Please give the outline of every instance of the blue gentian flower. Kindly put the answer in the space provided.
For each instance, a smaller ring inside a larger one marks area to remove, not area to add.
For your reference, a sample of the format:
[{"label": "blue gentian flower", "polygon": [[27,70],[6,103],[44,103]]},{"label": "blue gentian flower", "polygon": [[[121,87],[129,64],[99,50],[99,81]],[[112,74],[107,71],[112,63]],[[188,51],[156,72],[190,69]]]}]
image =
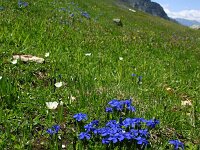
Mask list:
[{"label": "blue gentian flower", "polygon": [[125,100],[124,99],[123,104],[128,107],[129,105],[130,107],[132,102],[130,101],[132,101],[131,98],[130,100]]},{"label": "blue gentian flower", "polygon": [[133,123],[134,121],[135,126],[140,127],[141,125],[141,123],[145,123],[146,120],[143,118],[133,118]]},{"label": "blue gentian flower", "polygon": [[140,137],[134,138],[137,140],[137,144],[146,146],[147,145],[149,144],[148,140],[145,138],[138,136]]},{"label": "blue gentian flower", "polygon": [[178,140],[169,140],[169,143],[173,145],[174,145],[174,150],[178,150],[180,148],[183,150],[184,150],[184,144]]},{"label": "blue gentian flower", "polygon": [[60,126],[59,125],[55,125],[51,127],[53,128],[55,133],[58,133],[59,129],[60,131]]},{"label": "blue gentian flower", "polygon": [[88,19],[90,19],[90,15],[86,12],[81,12],[81,15]]},{"label": "blue gentian flower", "polygon": [[133,119],[129,118],[126,118],[122,123],[123,126],[127,128],[128,127],[135,127],[135,125]]},{"label": "blue gentian flower", "polygon": [[110,120],[106,123],[106,127],[116,127],[117,125],[117,121],[115,120]]},{"label": "blue gentian flower", "polygon": [[121,104],[120,103],[117,99],[116,99],[111,100],[108,104],[112,107],[115,107]]},{"label": "blue gentian flower", "polygon": [[104,137],[110,134],[110,128],[106,127],[105,127],[98,129],[97,133],[98,131],[98,135],[99,134]]},{"label": "blue gentian flower", "polygon": [[123,119],[121,116],[119,119],[119,125],[122,126],[123,124],[122,125]]},{"label": "blue gentian flower", "polygon": [[92,126],[94,125],[90,123],[88,124],[87,124],[83,127],[85,128],[87,132],[94,131],[95,129],[96,128]]},{"label": "blue gentian flower", "polygon": [[118,127],[112,127],[114,128],[110,128],[110,130],[109,134],[112,135],[116,134],[117,133],[121,132],[122,129]]},{"label": "blue gentian flower", "polygon": [[53,130],[50,128],[46,130],[47,133],[51,135],[53,135],[55,133],[54,130]]},{"label": "blue gentian flower", "polygon": [[134,136],[129,132],[126,132],[123,134],[124,138],[125,138],[129,140],[130,140],[136,137]]},{"label": "blue gentian flower", "polygon": [[18,7],[20,8],[29,6],[28,5],[28,3],[27,2],[23,2],[19,0],[18,3]]},{"label": "blue gentian flower", "polygon": [[87,133],[88,132],[96,130],[96,126],[98,126],[99,121],[97,120],[93,120],[93,121],[83,127],[86,129]]},{"label": "blue gentian flower", "polygon": [[109,138],[103,138],[102,141],[103,144],[109,144],[110,142],[111,141],[107,139]]},{"label": "blue gentian flower", "polygon": [[97,126],[99,125],[99,120],[94,120],[90,123]]},{"label": "blue gentian flower", "polygon": [[123,102],[115,99],[114,99],[112,100],[108,103],[108,104],[115,109],[119,111],[122,111],[123,107]]},{"label": "blue gentian flower", "polygon": [[68,16],[72,18],[74,17],[74,14],[72,13]]},{"label": "blue gentian flower", "polygon": [[56,134],[57,134],[60,129],[60,126],[58,125],[53,125],[52,128],[47,129],[46,132],[51,135]]},{"label": "blue gentian flower", "polygon": [[135,129],[132,129],[129,131],[132,136],[137,137],[139,135],[139,131]]},{"label": "blue gentian flower", "polygon": [[152,120],[146,120],[146,126],[150,127],[151,128],[155,128],[156,125],[160,123],[160,121],[155,119],[150,119]]},{"label": "blue gentian flower", "polygon": [[132,74],[133,77],[138,76],[136,74]]},{"label": "blue gentian flower", "polygon": [[111,136],[107,138],[109,139],[107,140],[114,142],[112,143],[117,143],[118,141],[116,137],[112,136]]},{"label": "blue gentian flower", "polygon": [[142,76],[139,76],[138,79],[140,81],[142,81]]},{"label": "blue gentian flower", "polygon": [[[125,108],[128,110],[132,111],[130,112],[135,112],[135,107],[133,106],[131,106],[131,99],[129,100],[123,100],[119,101],[119,100],[114,99],[112,100],[108,103],[114,110],[121,111]],[[109,107],[105,109],[107,110],[106,111],[110,112],[111,110],[111,108]]]},{"label": "blue gentian flower", "polygon": [[143,137],[148,137],[149,135],[149,133],[147,129],[140,129],[139,132],[140,136]]},{"label": "blue gentian flower", "polygon": [[134,106],[129,106],[126,108],[132,112],[135,112],[136,110]]},{"label": "blue gentian flower", "polygon": [[122,141],[126,138],[125,137],[122,133],[117,133],[113,136],[116,138],[121,142]]},{"label": "blue gentian flower", "polygon": [[89,133],[85,132],[81,132],[79,135],[79,139],[82,140],[87,139],[85,140],[89,140],[91,137],[91,135]]},{"label": "blue gentian flower", "polygon": [[106,107],[106,112],[113,112],[113,108],[109,107]]},{"label": "blue gentian flower", "polygon": [[76,121],[81,122],[79,121],[86,120],[87,120],[87,115],[82,113],[77,113],[79,114],[76,114],[72,117],[76,119]]},{"label": "blue gentian flower", "polygon": [[66,8],[59,8],[59,10],[64,11],[66,12]]}]

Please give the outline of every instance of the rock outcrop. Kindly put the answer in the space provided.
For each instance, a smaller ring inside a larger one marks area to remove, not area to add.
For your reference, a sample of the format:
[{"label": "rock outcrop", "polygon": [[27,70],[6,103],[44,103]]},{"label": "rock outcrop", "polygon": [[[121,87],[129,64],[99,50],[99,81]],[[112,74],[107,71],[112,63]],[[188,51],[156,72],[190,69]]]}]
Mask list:
[{"label": "rock outcrop", "polygon": [[132,7],[139,10],[153,15],[154,16],[158,16],[165,19],[170,20],[170,19],[167,15],[164,10],[161,6],[161,5],[155,2],[151,2],[151,0],[119,0],[122,2],[126,3]]}]

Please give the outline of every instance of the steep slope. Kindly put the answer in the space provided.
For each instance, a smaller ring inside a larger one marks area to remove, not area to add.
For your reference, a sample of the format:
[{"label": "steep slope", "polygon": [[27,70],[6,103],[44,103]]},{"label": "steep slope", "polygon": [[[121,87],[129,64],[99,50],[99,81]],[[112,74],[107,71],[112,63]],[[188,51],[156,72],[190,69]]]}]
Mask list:
[{"label": "steep slope", "polygon": [[[104,108],[111,99],[132,99],[137,112],[131,113],[131,117],[138,117],[150,119],[155,118],[160,120],[160,125],[156,130],[152,130],[151,149],[168,149],[168,139],[176,138],[187,144],[190,149],[195,149],[200,143],[200,102],[200,90],[199,86],[200,80],[200,31],[194,31],[188,28],[158,17],[153,16],[138,10],[134,12],[130,11],[128,5],[120,5],[114,0],[103,0],[99,1],[93,0],[76,0],[72,2],[68,0],[33,0],[28,0],[28,6],[20,6],[14,1],[4,1],[0,4],[5,8],[0,11],[0,65],[0,116],[0,148],[5,149],[47,149],[52,149],[59,142],[64,142],[57,145],[67,144],[67,149],[72,149],[80,146],[81,142],[76,140],[77,132],[73,118],[73,114],[80,112],[87,113],[90,121],[94,119],[107,120]],[[13,54],[30,54],[45,58],[44,64],[20,62],[13,63]],[[54,140],[46,133],[46,129],[56,124],[62,125],[58,139]],[[54,110],[47,110],[46,102],[59,102],[58,108]],[[112,18],[120,18],[124,27],[115,25]],[[61,88],[56,88],[55,83],[63,82]],[[49,57],[45,57],[45,53],[50,53]],[[98,144],[100,150],[105,148]]]}]

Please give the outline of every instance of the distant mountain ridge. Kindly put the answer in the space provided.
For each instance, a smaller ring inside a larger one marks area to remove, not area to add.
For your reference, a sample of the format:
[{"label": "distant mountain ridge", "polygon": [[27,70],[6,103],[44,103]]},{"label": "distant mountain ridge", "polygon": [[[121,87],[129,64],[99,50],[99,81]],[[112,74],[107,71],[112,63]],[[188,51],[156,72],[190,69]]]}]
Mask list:
[{"label": "distant mountain ridge", "polygon": [[121,0],[119,1],[127,4],[134,8],[150,14],[154,16],[158,16],[165,19],[170,20],[170,19],[165,12],[161,5],[155,2],[153,2],[150,0]]},{"label": "distant mountain ridge", "polygon": [[175,18],[176,21],[181,24],[185,26],[191,26],[196,25],[200,25],[200,22],[199,22],[195,20],[191,20],[179,18]]}]

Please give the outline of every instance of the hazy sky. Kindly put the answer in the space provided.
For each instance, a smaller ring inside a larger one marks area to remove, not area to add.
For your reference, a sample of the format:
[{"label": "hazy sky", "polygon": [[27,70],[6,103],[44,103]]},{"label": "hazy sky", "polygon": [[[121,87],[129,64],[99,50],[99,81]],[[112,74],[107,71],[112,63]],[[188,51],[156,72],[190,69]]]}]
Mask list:
[{"label": "hazy sky", "polygon": [[195,20],[200,21],[200,0],[151,0],[158,3],[163,7],[165,11],[168,15],[169,17],[176,18],[183,18],[191,20]]}]

